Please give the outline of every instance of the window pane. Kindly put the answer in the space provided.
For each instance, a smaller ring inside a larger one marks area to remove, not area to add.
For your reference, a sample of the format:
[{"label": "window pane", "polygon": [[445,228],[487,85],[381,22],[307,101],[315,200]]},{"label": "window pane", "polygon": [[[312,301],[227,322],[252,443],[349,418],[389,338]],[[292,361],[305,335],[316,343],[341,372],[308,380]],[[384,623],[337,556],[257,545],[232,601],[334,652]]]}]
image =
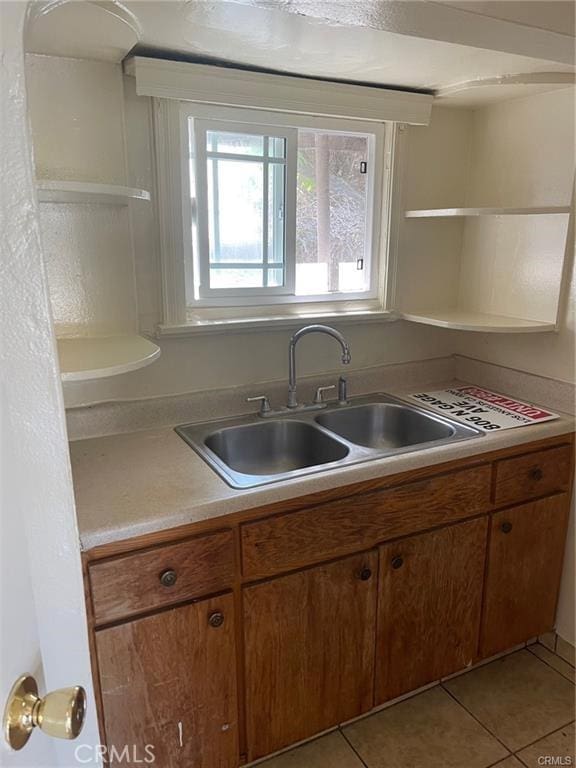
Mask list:
[{"label": "window pane", "polygon": [[211,288],[218,289],[247,288],[256,288],[263,287],[263,269],[227,269],[210,268],[210,282]]},{"label": "window pane", "polygon": [[268,269],[268,287],[280,287],[284,285],[284,269]]},{"label": "window pane", "polygon": [[368,138],[360,135],[333,134],[309,130],[298,130],[297,216],[296,243],[296,295],[324,294],[335,292],[360,292],[369,290],[366,257],[367,176],[360,164],[368,160]]},{"label": "window pane", "polygon": [[[249,160],[208,156],[207,161],[207,186],[210,289],[229,289],[255,287],[281,287],[284,283],[285,222],[284,217],[285,191],[285,164],[275,159]],[[265,137],[208,131],[211,143],[216,145],[221,135],[244,138],[254,138],[261,142],[261,149],[266,146]],[[281,139],[272,151],[285,151],[285,141]],[[211,269],[218,265],[227,265],[227,269]],[[261,267],[255,271],[250,265]]]},{"label": "window pane", "polygon": [[210,256],[210,263],[262,262],[263,256],[262,240],[263,234],[263,166],[256,162],[208,158],[208,197]]},{"label": "window pane", "polygon": [[259,135],[248,134],[220,131],[206,131],[206,151],[213,152],[239,154],[258,156],[263,156],[264,152],[264,137]]}]

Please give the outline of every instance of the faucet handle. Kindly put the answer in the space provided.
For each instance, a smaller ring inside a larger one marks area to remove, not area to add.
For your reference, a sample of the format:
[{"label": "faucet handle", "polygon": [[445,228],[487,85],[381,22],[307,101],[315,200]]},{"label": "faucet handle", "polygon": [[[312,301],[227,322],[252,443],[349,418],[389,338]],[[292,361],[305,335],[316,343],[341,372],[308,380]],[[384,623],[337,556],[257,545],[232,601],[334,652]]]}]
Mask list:
[{"label": "faucet handle", "polygon": [[259,411],[259,415],[264,416],[262,415],[268,414],[271,410],[270,402],[268,396],[264,395],[259,396],[255,396],[246,398],[246,402],[256,402],[260,401],[261,403]]},{"label": "faucet handle", "polygon": [[336,388],[335,385],[330,385],[328,386],[321,386],[316,389],[316,391],[313,402],[316,405],[323,404],[324,402],[323,396],[324,392],[331,390]]}]

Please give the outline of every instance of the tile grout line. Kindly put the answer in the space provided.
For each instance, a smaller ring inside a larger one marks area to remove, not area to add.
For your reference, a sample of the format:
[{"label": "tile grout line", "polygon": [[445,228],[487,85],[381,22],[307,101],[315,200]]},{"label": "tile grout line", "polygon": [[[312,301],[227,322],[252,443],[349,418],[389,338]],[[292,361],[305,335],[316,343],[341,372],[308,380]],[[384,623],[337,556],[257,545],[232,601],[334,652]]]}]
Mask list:
[{"label": "tile grout line", "polygon": [[[576,685],[576,684],[573,680],[562,673],[546,660],[535,653],[531,649],[531,647],[527,647],[527,649],[534,656],[547,666],[569,682],[573,685]],[[566,664],[573,670],[575,669],[567,662],[559,656],[550,650],[549,652],[557,658],[562,661]],[[545,646],[541,646],[545,648]]]},{"label": "tile grout line", "polygon": [[451,691],[446,688],[442,682],[440,684],[443,690],[465,711],[488,733],[503,747],[505,748],[508,754],[506,759],[514,754],[510,748],[495,734],[473,713],[453,695]]},{"label": "tile grout line", "polygon": [[541,741],[545,739],[563,729],[575,723],[575,720],[568,721],[569,722],[557,727],[552,731],[546,734],[518,749],[517,751],[513,752],[513,755],[520,759],[519,754],[522,751],[537,744]]},{"label": "tile grout line", "polygon": [[[530,650],[534,647],[539,646],[549,653],[557,659],[562,662],[568,666],[573,670],[576,670],[576,669],[571,663],[554,651],[551,651],[548,647],[541,643],[537,642],[527,647],[528,650]],[[540,659],[542,657],[536,656]]]},{"label": "tile grout line", "polygon": [[574,722],[573,718],[568,722],[555,727],[553,730],[542,735],[534,741],[520,747],[515,752],[510,748],[495,734],[473,713],[463,704],[441,683],[442,686],[445,691],[492,736],[510,753],[509,756],[516,756],[517,758],[519,752],[529,747],[550,736],[559,730],[566,727]]},{"label": "tile grout line", "polygon": [[515,757],[515,755],[511,753],[509,755],[505,757],[500,759],[494,763],[489,764],[491,765],[485,766],[485,768],[496,768],[499,766],[503,763]]},{"label": "tile grout line", "polygon": [[341,727],[339,727],[339,731],[346,742],[350,748],[360,761],[364,768],[370,768],[359,753],[354,746],[350,741]]}]

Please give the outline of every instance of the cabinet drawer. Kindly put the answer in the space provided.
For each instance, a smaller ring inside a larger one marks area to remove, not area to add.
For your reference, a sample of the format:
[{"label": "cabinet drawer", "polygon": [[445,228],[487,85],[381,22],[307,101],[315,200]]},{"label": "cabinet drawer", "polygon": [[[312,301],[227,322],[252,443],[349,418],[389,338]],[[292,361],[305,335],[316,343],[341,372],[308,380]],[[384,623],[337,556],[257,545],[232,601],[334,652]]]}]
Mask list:
[{"label": "cabinet drawer", "polygon": [[172,545],[160,546],[153,549],[111,559],[91,565],[89,571],[95,622],[101,624],[181,601],[217,592],[230,587],[234,578],[234,560],[233,535],[230,530],[186,540]]},{"label": "cabinet drawer", "polygon": [[382,491],[347,498],[296,512],[242,525],[241,532],[243,575],[250,578],[260,578],[372,547],[386,540],[418,532],[479,514],[489,509],[491,468],[489,464],[440,476]]},{"label": "cabinet drawer", "polygon": [[496,462],[496,475],[494,495],[494,501],[497,506],[501,506],[543,496],[553,492],[569,490],[572,465],[572,453],[569,444],[532,453]]}]

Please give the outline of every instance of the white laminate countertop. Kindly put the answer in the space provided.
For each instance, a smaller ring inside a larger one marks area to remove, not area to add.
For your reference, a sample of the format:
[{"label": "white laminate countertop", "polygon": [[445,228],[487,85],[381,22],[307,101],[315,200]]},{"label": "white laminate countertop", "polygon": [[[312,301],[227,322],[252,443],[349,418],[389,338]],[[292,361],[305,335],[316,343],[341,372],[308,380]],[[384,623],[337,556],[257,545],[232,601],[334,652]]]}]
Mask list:
[{"label": "white laminate countertop", "polygon": [[[232,489],[169,427],[76,441],[70,447],[80,538],[84,551],[100,545],[208,519],[329,489],[399,473],[564,434],[575,431],[574,416],[562,415],[559,419],[536,425],[505,430],[469,440],[411,452],[338,469],[321,471],[307,476],[246,490]],[[425,387],[429,392],[464,383],[452,381]],[[419,388],[387,391],[389,395],[401,396],[411,391],[423,391]]]}]

